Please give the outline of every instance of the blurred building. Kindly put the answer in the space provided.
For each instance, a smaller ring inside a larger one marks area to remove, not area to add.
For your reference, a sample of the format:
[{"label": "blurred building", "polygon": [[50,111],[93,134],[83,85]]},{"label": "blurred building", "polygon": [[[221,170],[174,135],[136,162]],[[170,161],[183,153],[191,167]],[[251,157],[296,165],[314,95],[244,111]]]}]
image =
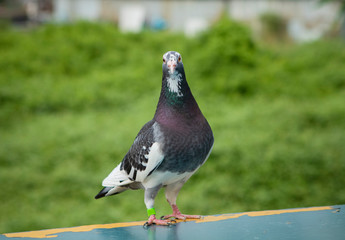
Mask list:
[{"label": "blurred building", "polygon": [[53,10],[53,0],[0,0],[0,20],[10,21],[15,24],[23,24],[28,22],[32,23],[36,22],[37,23],[41,23],[52,20]]},{"label": "blurred building", "polygon": [[319,0],[300,0],[296,1],[290,0],[258,0],[260,1],[250,0],[243,1],[237,0],[230,1],[229,10],[229,14],[236,20],[248,22],[255,31],[260,31],[261,28],[259,18],[266,13],[274,13],[286,20],[288,33],[291,38],[297,41],[304,41],[313,40],[319,38],[330,29],[339,16],[340,6],[337,2],[331,2],[324,4]]},{"label": "blurred building", "polygon": [[[297,41],[304,41],[316,39],[320,37],[331,28],[338,15],[340,6],[335,2],[330,2],[321,4],[319,0],[204,0],[164,0],[160,1],[154,0],[46,0],[15,0],[22,2],[25,6],[28,18],[38,22],[46,21],[67,22],[79,20],[99,21],[111,21],[117,23],[119,27],[122,31],[138,32],[145,28],[150,28],[158,30],[163,29],[170,29],[174,31],[183,31],[186,35],[192,36],[205,29],[216,20],[224,13],[228,14],[234,19],[248,23],[255,32],[260,32],[261,28],[260,15],[267,13],[274,13],[286,21],[287,31],[290,37]],[[14,0],[3,1],[3,2],[14,1]]]}]

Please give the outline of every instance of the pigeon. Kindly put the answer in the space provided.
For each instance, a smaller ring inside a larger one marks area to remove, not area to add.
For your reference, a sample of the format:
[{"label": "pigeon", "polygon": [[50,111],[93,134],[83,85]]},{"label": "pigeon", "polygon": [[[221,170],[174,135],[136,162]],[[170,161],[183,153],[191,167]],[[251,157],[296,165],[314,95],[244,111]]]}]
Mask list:
[{"label": "pigeon", "polygon": [[[192,94],[187,82],[181,55],[175,51],[169,51],[163,55],[163,63],[162,67],[163,71],[161,92],[154,117],[141,128],[129,150],[122,160],[102,182],[103,189],[95,196],[96,199],[117,194],[130,189],[145,189],[144,200],[147,209],[148,219],[145,225],[171,225],[175,219],[197,219],[202,217],[198,215],[188,215],[182,214],[176,204],[177,195],[184,184],[205,162],[208,158],[212,150],[214,142],[213,133],[210,126],[199,108],[197,103]],[[165,196],[173,211],[171,215],[162,216],[159,220],[156,217],[156,212],[154,206],[155,197],[161,188],[165,188]]]}]

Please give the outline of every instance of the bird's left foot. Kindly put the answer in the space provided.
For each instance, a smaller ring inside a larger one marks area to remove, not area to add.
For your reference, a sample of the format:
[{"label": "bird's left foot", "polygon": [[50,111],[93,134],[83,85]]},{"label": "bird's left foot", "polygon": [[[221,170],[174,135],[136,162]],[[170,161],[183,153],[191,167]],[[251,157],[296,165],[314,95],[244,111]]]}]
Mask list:
[{"label": "bird's left foot", "polygon": [[199,219],[202,217],[199,215],[189,215],[181,214],[181,213],[176,204],[171,204],[172,210],[173,208],[173,213],[170,215],[162,216],[161,219],[165,219],[164,220],[173,218],[174,219],[184,220],[189,219]]}]

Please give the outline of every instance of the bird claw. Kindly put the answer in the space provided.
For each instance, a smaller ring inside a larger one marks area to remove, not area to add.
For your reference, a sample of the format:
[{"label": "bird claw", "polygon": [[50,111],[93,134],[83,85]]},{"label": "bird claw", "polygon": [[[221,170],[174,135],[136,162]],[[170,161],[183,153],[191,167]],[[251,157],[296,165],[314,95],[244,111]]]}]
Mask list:
[{"label": "bird claw", "polygon": [[168,222],[172,225],[175,225],[177,223],[176,219],[170,219],[170,222]]},{"label": "bird claw", "polygon": [[[172,221],[166,222],[166,226],[171,227],[176,225],[176,221],[174,220],[170,220]],[[149,224],[149,222],[145,222],[143,226],[144,229],[148,229],[150,226],[155,225],[157,224],[155,223],[153,223]],[[163,224],[159,224],[157,225],[161,225]]]},{"label": "bird claw", "polygon": [[176,223],[176,218],[174,217],[165,216],[161,216],[160,219],[161,220],[165,220],[170,219],[170,221],[172,221]]},{"label": "bird claw", "polygon": [[168,223],[168,227],[176,226],[176,222],[177,221],[173,220],[169,222]]},{"label": "bird claw", "polygon": [[143,226],[144,229],[148,229],[150,225],[148,222],[145,222]]}]

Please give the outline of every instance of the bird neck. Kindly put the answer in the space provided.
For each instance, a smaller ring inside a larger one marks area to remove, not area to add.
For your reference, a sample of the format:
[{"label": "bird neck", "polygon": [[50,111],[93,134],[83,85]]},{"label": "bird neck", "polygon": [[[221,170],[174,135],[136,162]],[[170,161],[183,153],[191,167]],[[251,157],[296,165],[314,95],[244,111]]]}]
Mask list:
[{"label": "bird neck", "polygon": [[174,72],[174,74],[171,74],[167,73],[163,74],[162,83],[161,94],[162,100],[166,101],[169,104],[173,106],[180,106],[184,104],[192,95],[185,76],[184,72],[183,71],[181,72]]},{"label": "bird neck", "polygon": [[183,117],[193,118],[195,116],[202,114],[193,96],[186,80],[184,72],[180,73],[176,73],[175,75],[163,74],[161,92],[155,115],[155,119],[163,119],[167,120],[178,116]]}]

